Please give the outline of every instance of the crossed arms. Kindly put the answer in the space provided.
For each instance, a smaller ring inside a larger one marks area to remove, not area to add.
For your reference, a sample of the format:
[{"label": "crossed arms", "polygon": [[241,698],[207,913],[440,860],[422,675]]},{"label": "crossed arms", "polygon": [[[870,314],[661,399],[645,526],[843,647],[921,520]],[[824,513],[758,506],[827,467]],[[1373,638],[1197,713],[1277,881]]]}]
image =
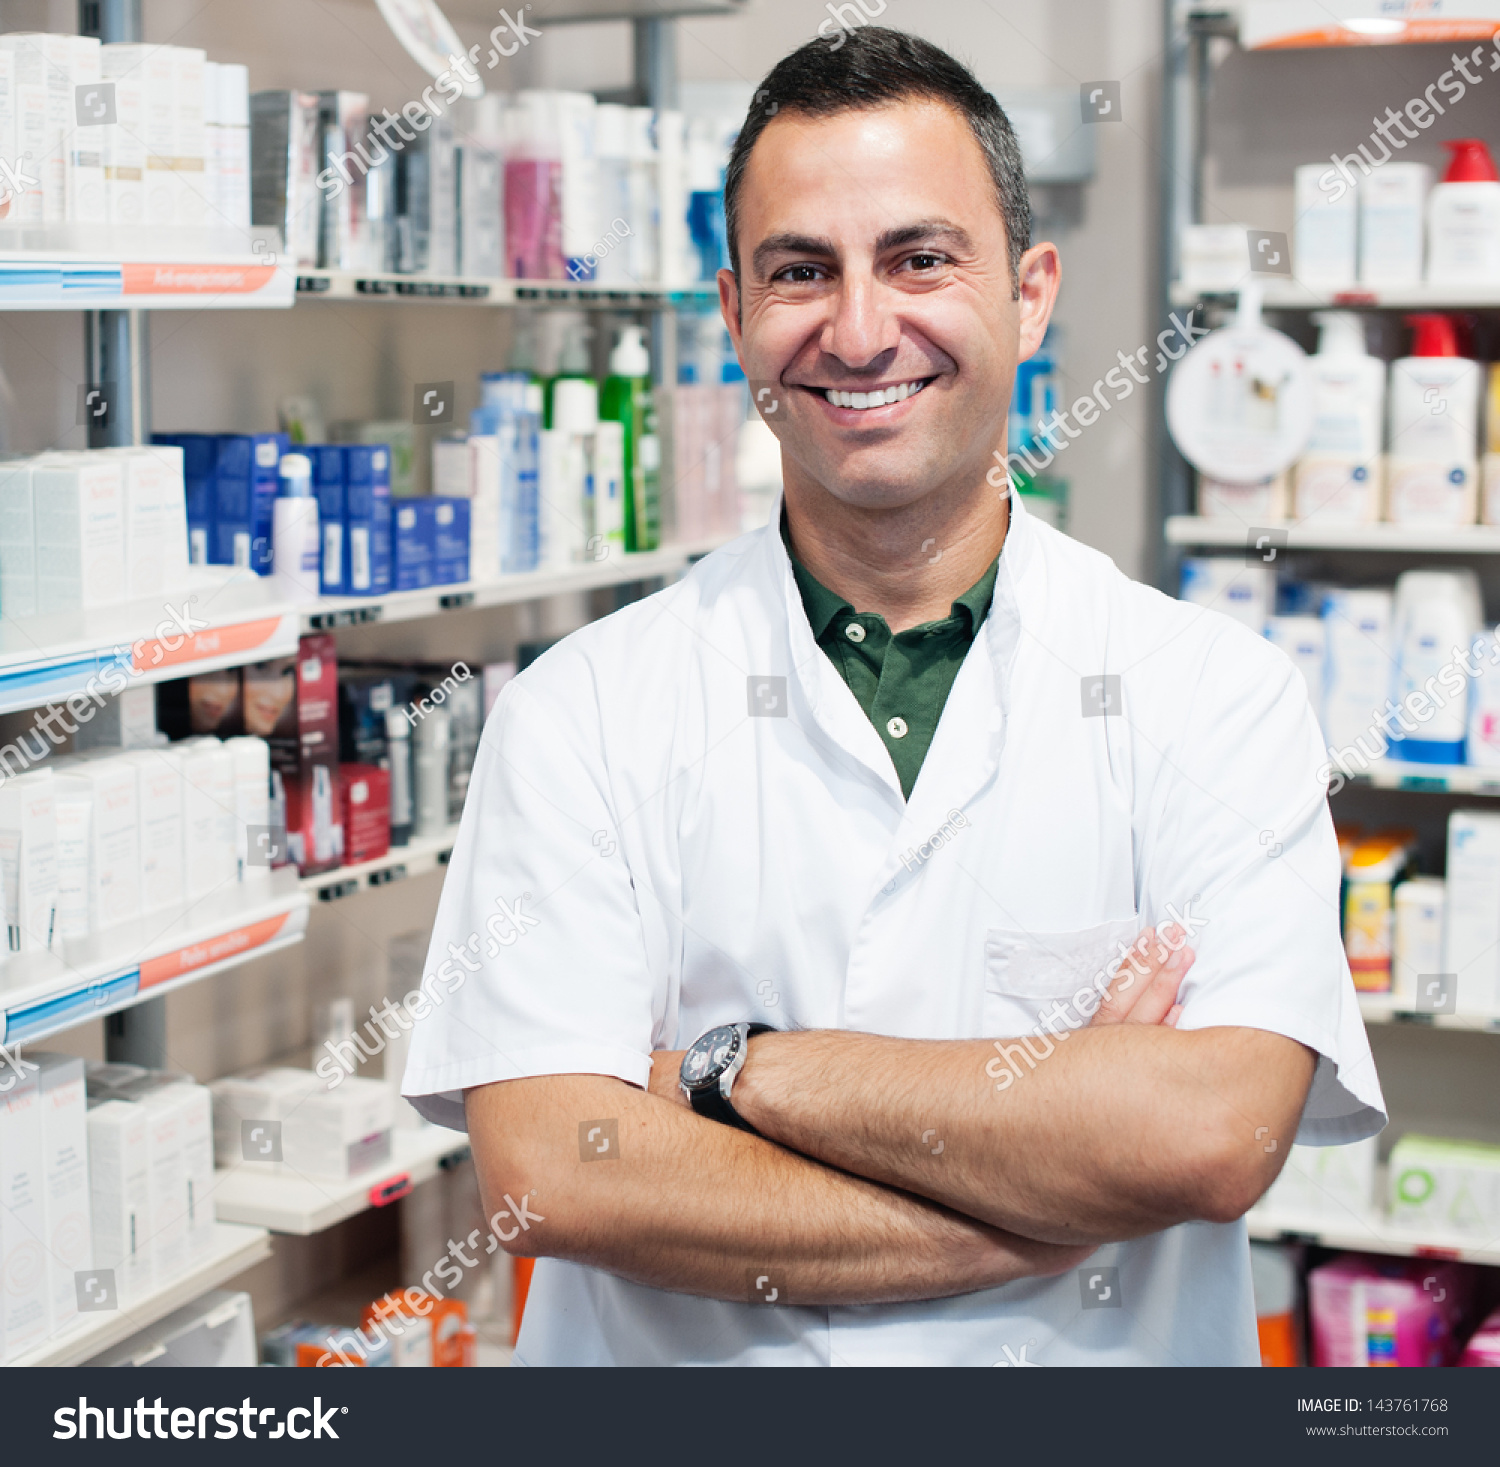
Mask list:
[{"label": "crossed arms", "polygon": [[[756,1036],[733,1090],[734,1106],[761,1134],[754,1136],[694,1115],[676,1087],[680,1051],[657,1054],[647,1091],[603,1075],[557,1075],[499,1082],[466,1092],[466,1115],[488,1214],[501,1197],[532,1195],[533,1225],[502,1244],[512,1253],[569,1258],[660,1289],[734,1300],[748,1298],[748,1280],[774,1269],[785,1298],[796,1304],[872,1303],[951,1296],[1074,1268],[1104,1242],[1132,1238],[1190,1220],[1227,1221],[1240,1217],[1274,1179],[1291,1144],[1313,1074],[1314,1054],[1293,1040],[1266,1031],[1228,1027],[1181,1033],[1175,1026],[1177,988],[1194,959],[1190,948],[1171,950],[1147,933],[1134,967],[1122,966],[1093,1020],[1001,1089],[994,1042],[905,1040],[839,1031],[776,1033]],[[618,1161],[581,1163],[578,1125],[601,1118],[617,1121]]]}]

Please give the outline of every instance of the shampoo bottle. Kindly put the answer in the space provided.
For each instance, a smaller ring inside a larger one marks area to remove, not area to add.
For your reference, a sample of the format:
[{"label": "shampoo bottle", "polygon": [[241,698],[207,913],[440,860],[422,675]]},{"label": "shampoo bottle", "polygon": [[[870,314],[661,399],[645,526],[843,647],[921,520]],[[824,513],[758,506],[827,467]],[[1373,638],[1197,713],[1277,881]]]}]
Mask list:
[{"label": "shampoo bottle", "polygon": [[600,418],[621,423],[624,431],[623,463],[625,487],[623,542],[627,550],[654,549],[658,543],[660,518],[659,501],[660,446],[657,435],[648,350],[643,326],[625,326],[610,357],[610,373],[603,384],[600,403]]},{"label": "shampoo bottle", "polygon": [[281,456],[279,464],[280,490],[273,507],[273,567],[277,578],[291,599],[302,601],[318,599],[321,588],[319,505],[313,494],[311,461],[305,454],[289,453]]},{"label": "shampoo bottle", "polygon": [[1463,660],[1482,627],[1482,603],[1477,578],[1472,571],[1411,570],[1399,575],[1395,592],[1394,637],[1397,659],[1395,698],[1399,711],[1389,719],[1390,757],[1411,762],[1448,765],[1465,763],[1465,741],[1469,711],[1470,677]]},{"label": "shampoo bottle", "polygon": [[1484,142],[1473,138],[1443,142],[1453,153],[1442,182],[1432,189],[1427,206],[1428,243],[1427,280],[1443,285],[1500,284],[1500,174]]},{"label": "shampoo bottle", "polygon": [[1475,523],[1477,508],[1477,414],[1480,386],[1479,363],[1459,357],[1453,321],[1444,315],[1424,314],[1406,318],[1415,331],[1411,355],[1391,364],[1389,400],[1389,519],[1394,523],[1453,526]]},{"label": "shampoo bottle", "polygon": [[1386,365],[1366,352],[1362,317],[1351,312],[1326,312],[1313,317],[1321,332],[1318,353],[1308,360],[1313,379],[1316,412],[1312,436],[1296,468],[1296,519],[1323,524],[1353,524],[1379,521],[1381,505],[1381,474],[1380,451],[1384,412]]}]

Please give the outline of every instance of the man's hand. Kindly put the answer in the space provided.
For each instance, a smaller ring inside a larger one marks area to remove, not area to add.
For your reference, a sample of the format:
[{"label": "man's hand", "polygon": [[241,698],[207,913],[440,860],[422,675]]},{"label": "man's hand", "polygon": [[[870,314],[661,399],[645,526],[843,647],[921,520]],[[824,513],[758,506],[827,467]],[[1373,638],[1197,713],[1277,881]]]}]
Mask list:
[{"label": "man's hand", "polygon": [[1192,949],[1186,946],[1186,932],[1170,922],[1158,930],[1146,929],[1138,936],[1106,990],[1106,996],[1090,1021],[1090,1027],[1124,1023],[1165,1024],[1175,1027],[1182,1009],[1176,1000],[1181,983],[1196,958]]},{"label": "man's hand", "polygon": [[688,1109],[692,1107],[680,1084],[680,1068],[686,1050],[653,1051],[652,1066],[647,1088],[650,1094]]}]

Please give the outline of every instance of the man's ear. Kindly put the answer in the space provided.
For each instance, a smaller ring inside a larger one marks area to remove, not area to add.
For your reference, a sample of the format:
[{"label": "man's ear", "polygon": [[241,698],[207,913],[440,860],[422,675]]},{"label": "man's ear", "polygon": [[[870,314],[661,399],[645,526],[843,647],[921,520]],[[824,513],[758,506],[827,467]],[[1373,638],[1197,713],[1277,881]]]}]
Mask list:
[{"label": "man's ear", "polygon": [[735,273],[727,269],[722,269],[717,272],[721,316],[730,335],[741,368],[745,369],[742,347],[742,329],[739,283]]}]

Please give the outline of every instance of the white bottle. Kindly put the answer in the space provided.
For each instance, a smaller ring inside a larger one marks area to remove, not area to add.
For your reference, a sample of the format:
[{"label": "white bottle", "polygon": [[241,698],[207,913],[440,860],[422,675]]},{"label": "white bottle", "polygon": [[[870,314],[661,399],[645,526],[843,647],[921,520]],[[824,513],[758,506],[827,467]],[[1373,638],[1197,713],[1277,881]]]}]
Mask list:
[{"label": "white bottle", "polygon": [[416,725],[412,754],[414,797],[414,835],[421,837],[441,835],[448,825],[449,758],[451,741],[450,716],[445,708],[435,707],[428,711]]},{"label": "white bottle", "polygon": [[320,593],[320,557],[321,547],[318,501],[312,494],[311,463],[306,455],[292,453],[281,456],[279,467],[281,486],[273,507],[273,570],[282,592],[294,601],[316,600]]},{"label": "white bottle", "polygon": [[595,110],[595,173],[598,189],[598,215],[600,235],[594,278],[600,284],[629,284],[634,280],[630,268],[631,203],[630,186],[630,110],[618,104],[601,104]]},{"label": "white bottle", "polygon": [[1406,318],[1415,330],[1412,355],[1392,362],[1389,393],[1388,518],[1398,524],[1454,526],[1474,524],[1478,508],[1477,419],[1481,377],[1479,363],[1459,357],[1452,320],[1444,315],[1424,314]]},{"label": "white bottle", "polygon": [[1420,284],[1422,277],[1425,207],[1432,180],[1432,169],[1420,163],[1387,162],[1362,179],[1357,191],[1359,211],[1359,283],[1369,286],[1398,287]]},{"label": "white bottle", "polygon": [[1389,722],[1391,758],[1413,762],[1449,765],[1463,763],[1469,709],[1470,677],[1462,659],[1482,626],[1482,603],[1477,577],[1467,569],[1454,571],[1417,570],[1401,573],[1396,582],[1393,638],[1398,662],[1394,698],[1400,711]]},{"label": "white bottle", "polygon": [[1443,181],[1432,190],[1427,206],[1428,242],[1427,280],[1444,286],[1469,284],[1500,285],[1500,175],[1483,141],[1471,138],[1443,142],[1453,153]]},{"label": "white bottle", "polygon": [[1323,726],[1331,750],[1349,751],[1346,757],[1365,766],[1384,755],[1386,742],[1380,731],[1379,716],[1391,692],[1393,596],[1389,589],[1336,588],[1327,592],[1322,609],[1326,638]]},{"label": "white bottle", "polygon": [[1446,884],[1440,877],[1414,876],[1396,886],[1393,893],[1394,929],[1391,994],[1393,998],[1410,1002],[1417,996],[1419,978],[1424,975],[1434,975],[1442,972],[1444,919]]},{"label": "white bottle", "polygon": [[552,384],[552,427],[556,437],[553,483],[542,511],[548,527],[544,537],[549,564],[595,559],[601,545],[594,512],[594,482],[593,465],[598,417],[598,386],[592,379],[581,377],[557,377]]},{"label": "white bottle", "polygon": [[1386,364],[1366,352],[1363,318],[1352,312],[1325,312],[1313,316],[1321,331],[1318,352],[1309,359],[1315,398],[1315,420],[1311,438],[1295,470],[1297,519],[1322,524],[1353,524],[1379,521],[1381,504],[1381,444],[1384,416]]}]

